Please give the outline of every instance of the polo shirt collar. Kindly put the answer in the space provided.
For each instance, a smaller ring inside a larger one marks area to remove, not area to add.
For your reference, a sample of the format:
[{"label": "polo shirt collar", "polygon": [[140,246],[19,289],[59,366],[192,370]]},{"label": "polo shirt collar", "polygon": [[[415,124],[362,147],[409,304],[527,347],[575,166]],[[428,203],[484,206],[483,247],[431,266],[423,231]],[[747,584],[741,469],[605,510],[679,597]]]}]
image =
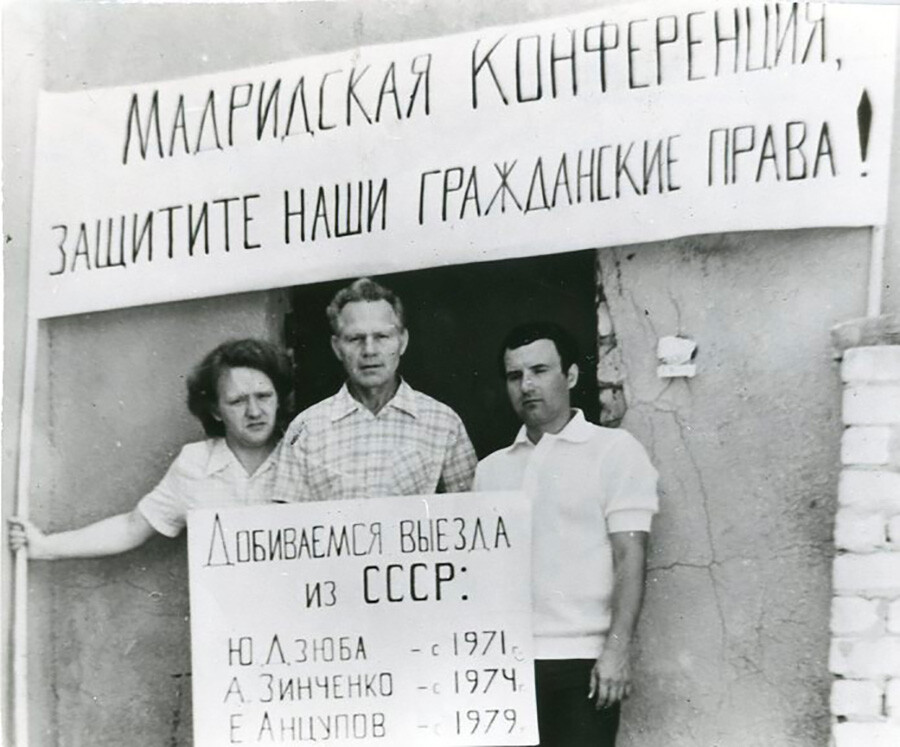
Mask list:
[{"label": "polo shirt collar", "polygon": [[[588,441],[592,435],[592,427],[585,418],[582,409],[573,408],[573,416],[560,432],[555,434],[544,434],[541,440],[547,439],[567,441],[573,443],[582,443]],[[510,448],[512,449],[521,446],[535,446],[528,437],[526,428],[524,424],[519,430]]]},{"label": "polo shirt collar", "polygon": [[[365,410],[364,406],[350,394],[346,381],[333,399],[330,413],[331,421],[335,422],[355,412]],[[392,408],[399,410],[415,418],[418,417],[419,413],[414,390],[401,378],[400,384],[396,393],[383,409]]]}]

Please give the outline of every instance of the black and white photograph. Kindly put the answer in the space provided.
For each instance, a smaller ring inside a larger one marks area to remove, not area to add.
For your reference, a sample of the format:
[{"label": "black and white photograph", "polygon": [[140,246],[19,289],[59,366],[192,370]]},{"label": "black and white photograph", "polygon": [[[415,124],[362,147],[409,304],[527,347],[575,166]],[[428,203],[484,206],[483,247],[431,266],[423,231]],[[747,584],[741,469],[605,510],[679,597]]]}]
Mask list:
[{"label": "black and white photograph", "polygon": [[900,743],[900,161],[896,150],[900,5],[886,3],[683,0],[290,0],[279,2],[6,2],[2,3],[3,379],[2,432],[2,743],[17,747],[217,747],[322,743],[342,747],[886,747]]}]

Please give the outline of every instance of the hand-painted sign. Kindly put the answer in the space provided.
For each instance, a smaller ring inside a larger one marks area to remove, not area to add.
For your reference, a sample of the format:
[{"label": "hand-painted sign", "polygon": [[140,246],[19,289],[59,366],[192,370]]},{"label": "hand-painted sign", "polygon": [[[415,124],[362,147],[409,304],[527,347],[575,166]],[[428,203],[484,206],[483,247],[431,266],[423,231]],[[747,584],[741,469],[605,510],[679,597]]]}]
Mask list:
[{"label": "hand-painted sign", "polygon": [[530,506],[521,493],[480,493],[325,502],[199,511],[189,516],[189,546],[193,685],[194,743],[200,747],[321,742],[338,745],[517,745],[537,742],[532,662],[530,583]]},{"label": "hand-painted sign", "polygon": [[896,8],[874,6],[667,0],[601,8],[586,13],[450,36],[359,49],[245,69],[149,84],[41,96],[37,144],[30,303],[31,314],[43,317],[291,285],[341,277],[639,242],[723,231],[882,224],[885,220],[893,104]]}]

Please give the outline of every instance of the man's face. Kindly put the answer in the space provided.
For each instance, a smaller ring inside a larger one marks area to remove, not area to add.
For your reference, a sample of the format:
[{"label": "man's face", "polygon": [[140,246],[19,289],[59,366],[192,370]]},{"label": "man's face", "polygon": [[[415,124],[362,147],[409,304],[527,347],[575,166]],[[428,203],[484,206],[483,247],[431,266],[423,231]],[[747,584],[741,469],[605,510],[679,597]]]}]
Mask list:
[{"label": "man's face", "polygon": [[348,303],[342,308],[338,318],[338,332],[332,336],[332,348],[344,367],[350,381],[362,390],[376,390],[393,384],[401,358],[407,346],[408,334],[405,329],[401,329],[399,320],[390,304],[386,300],[373,301],[357,301]]},{"label": "man's face", "polygon": [[226,369],[220,376],[217,387],[218,397],[216,413],[224,425],[227,441],[230,445],[248,449],[263,447],[271,440],[276,424],[278,405],[278,397],[271,379],[263,372],[253,368],[237,367]]},{"label": "man's face", "polygon": [[513,409],[530,431],[540,433],[558,433],[569,420],[570,408],[570,389],[577,383],[578,369],[574,363],[567,371],[563,371],[561,360],[554,343],[548,339],[541,339],[505,352],[504,357],[507,390]]}]

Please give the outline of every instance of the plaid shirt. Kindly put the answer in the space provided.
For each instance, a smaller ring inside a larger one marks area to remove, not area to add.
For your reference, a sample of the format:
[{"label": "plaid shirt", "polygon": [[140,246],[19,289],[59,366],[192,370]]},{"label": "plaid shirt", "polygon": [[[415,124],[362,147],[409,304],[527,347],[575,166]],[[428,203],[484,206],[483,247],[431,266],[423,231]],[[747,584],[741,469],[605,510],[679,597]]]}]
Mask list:
[{"label": "plaid shirt", "polygon": [[335,394],[300,413],[290,425],[278,451],[274,500],[286,502],[360,498],[380,496],[430,494],[437,492],[462,492],[471,489],[477,458],[461,420],[451,408],[401,382],[395,396],[375,415],[351,396],[346,384]]}]

